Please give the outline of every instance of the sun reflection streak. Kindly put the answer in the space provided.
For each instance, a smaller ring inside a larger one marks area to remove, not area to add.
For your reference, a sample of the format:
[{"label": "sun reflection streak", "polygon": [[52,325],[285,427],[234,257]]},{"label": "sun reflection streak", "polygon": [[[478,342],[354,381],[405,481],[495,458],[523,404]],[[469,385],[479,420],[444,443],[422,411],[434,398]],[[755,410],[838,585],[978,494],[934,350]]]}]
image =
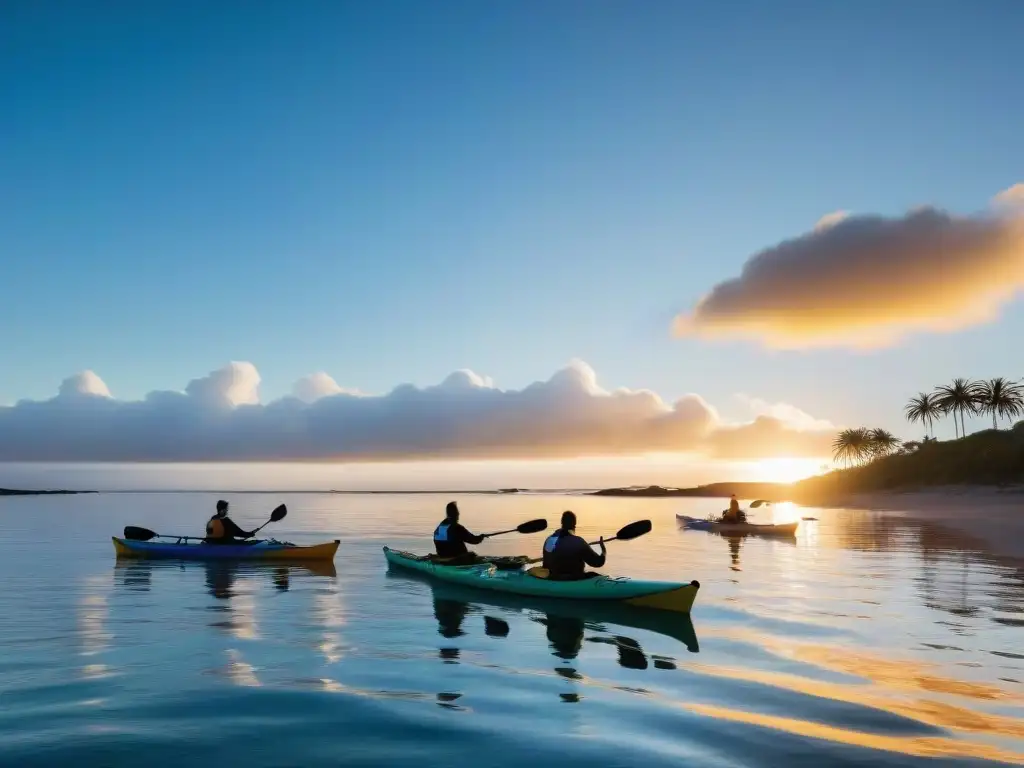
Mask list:
[{"label": "sun reflection streak", "polygon": [[335,629],[344,626],[345,622],[343,608],[340,602],[340,595],[335,591],[325,594],[317,594],[314,599],[313,613],[324,629],[318,649],[323,655],[327,663],[333,664],[343,659],[341,636]]},{"label": "sun reflection streak", "polygon": [[[107,651],[114,635],[106,628],[109,615],[108,595],[103,592],[109,592],[110,585],[106,579],[96,576],[84,579],[84,592],[77,605],[77,617],[78,635],[81,641],[80,656],[90,658],[100,655]],[[111,672],[108,665],[96,662],[91,662],[83,665],[81,672],[85,678],[97,678],[105,676]]]}]

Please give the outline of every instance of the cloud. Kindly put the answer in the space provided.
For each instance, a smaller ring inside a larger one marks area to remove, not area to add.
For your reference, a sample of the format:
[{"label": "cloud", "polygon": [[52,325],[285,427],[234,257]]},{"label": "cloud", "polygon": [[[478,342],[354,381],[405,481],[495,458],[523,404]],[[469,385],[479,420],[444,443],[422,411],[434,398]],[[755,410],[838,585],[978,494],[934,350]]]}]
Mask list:
[{"label": "cloud", "polygon": [[88,397],[101,397],[110,398],[111,394],[103,380],[91,370],[85,370],[64,380],[59,389],[59,395],[65,398]]},{"label": "cloud", "polygon": [[755,418],[746,423],[726,423],[699,395],[689,394],[670,404],[649,390],[602,389],[592,368],[576,360],[547,379],[518,390],[501,390],[489,379],[467,370],[453,372],[438,385],[420,388],[404,383],[385,395],[367,395],[343,389],[326,373],[315,374],[296,382],[293,395],[263,405],[259,400],[260,375],[251,363],[235,362],[189,383],[183,391],[156,391],[139,401],[117,401],[97,374],[88,371],[64,381],[55,397],[44,401],[23,401],[0,409],[0,461],[398,460],[424,458],[476,459],[569,458],[672,452],[702,453],[721,458],[828,455],[833,430],[794,407],[747,398],[747,404]]},{"label": "cloud", "polygon": [[[927,206],[898,217],[830,214],[809,232],[758,252],[747,261],[739,276],[717,284],[689,314],[675,318],[676,334],[713,338],[752,339],[772,348],[799,348],[829,346],[868,348],[892,345],[911,333],[952,331],[992,321],[1024,285],[1024,218],[1012,209],[969,216],[956,216]],[[1003,194],[1019,197],[1021,184]]]},{"label": "cloud", "polygon": [[1017,183],[997,194],[993,199],[993,203],[997,208],[1002,207],[1014,208],[1024,206],[1024,183]]},{"label": "cloud", "polygon": [[341,388],[331,376],[324,372],[319,372],[302,378],[293,385],[293,396],[308,404],[312,403],[324,397],[340,394],[348,394],[356,396],[362,395],[358,390]]},{"label": "cloud", "polygon": [[739,392],[736,397],[754,415],[758,417],[765,416],[782,423],[796,430],[807,432],[826,432],[833,433],[837,431],[837,426],[826,420],[818,419],[790,404],[784,403],[770,403],[762,399],[750,396]]},{"label": "cloud", "polygon": [[826,214],[819,219],[815,226],[815,231],[821,231],[827,229],[844,220],[850,215],[848,211],[837,211]]}]

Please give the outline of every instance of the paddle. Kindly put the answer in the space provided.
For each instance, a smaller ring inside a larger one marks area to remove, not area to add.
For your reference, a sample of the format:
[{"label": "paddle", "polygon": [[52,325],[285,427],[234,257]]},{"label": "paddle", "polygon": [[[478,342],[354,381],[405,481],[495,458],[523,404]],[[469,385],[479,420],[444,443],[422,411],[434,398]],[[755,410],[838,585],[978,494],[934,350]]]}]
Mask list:
[{"label": "paddle", "polygon": [[[153,538],[175,538],[181,540],[201,540],[205,537],[174,536],[159,534],[147,528],[136,526],[126,526],[124,529],[124,538],[128,540],[141,541],[148,541]],[[282,504],[272,511],[270,519],[265,523],[253,531],[253,535],[271,522],[277,522],[283,519],[287,514],[287,510],[286,505]]]},{"label": "paddle", "polygon": [[[163,536],[151,530],[137,526],[126,526],[123,533],[125,539],[137,541],[147,541],[153,538]],[[202,538],[200,537],[167,537],[170,538],[179,538],[183,539]]]},{"label": "paddle", "polygon": [[544,531],[548,526],[546,519],[535,519],[521,524],[515,528],[491,533],[481,534],[485,539],[491,537],[508,533],[517,532],[523,534],[529,534]]},{"label": "paddle", "polygon": [[[638,538],[648,533],[652,530],[652,524],[650,520],[639,520],[625,526],[618,531],[615,536],[602,539],[605,543],[616,540],[621,540],[626,541]],[[543,561],[543,557],[528,560],[526,564],[531,564]],[[601,540],[589,542],[591,546],[599,544]]]},{"label": "paddle", "polygon": [[264,527],[272,522],[278,522],[283,519],[284,519],[287,514],[287,509],[286,505],[282,504],[275,508],[272,512],[269,520],[257,528],[252,533],[253,536]]}]

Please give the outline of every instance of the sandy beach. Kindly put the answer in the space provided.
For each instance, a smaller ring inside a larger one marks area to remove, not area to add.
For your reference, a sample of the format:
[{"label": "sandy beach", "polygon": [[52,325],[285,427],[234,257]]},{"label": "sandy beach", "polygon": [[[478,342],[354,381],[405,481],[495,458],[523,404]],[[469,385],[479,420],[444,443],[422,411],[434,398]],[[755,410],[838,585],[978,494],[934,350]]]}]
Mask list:
[{"label": "sandy beach", "polygon": [[960,532],[977,540],[980,546],[995,555],[1024,562],[1024,488],[1018,487],[1003,489],[980,486],[962,486],[940,490],[905,492],[884,492],[853,495],[840,504],[843,508],[885,512],[894,515],[934,523]]}]

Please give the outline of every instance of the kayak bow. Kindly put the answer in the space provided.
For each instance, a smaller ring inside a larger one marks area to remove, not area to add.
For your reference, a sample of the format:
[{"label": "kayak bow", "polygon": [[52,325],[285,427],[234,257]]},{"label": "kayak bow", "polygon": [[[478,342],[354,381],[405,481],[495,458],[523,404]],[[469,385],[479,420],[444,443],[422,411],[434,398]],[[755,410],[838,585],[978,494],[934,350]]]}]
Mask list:
[{"label": "kayak bow", "polygon": [[271,540],[263,540],[248,544],[226,545],[165,543],[148,541],[144,542],[112,537],[113,543],[117,557],[186,559],[191,560],[233,560],[262,561],[333,560],[341,540],[305,546]]},{"label": "kayak bow", "polygon": [[439,565],[420,556],[391,549],[385,546],[384,553],[389,565],[417,571],[446,582],[483,589],[527,596],[589,601],[616,602],[645,608],[689,614],[700,586],[699,582],[682,583],[636,580],[627,578],[600,576],[574,581],[555,581],[546,578],[547,572],[544,568],[532,568],[528,570],[502,570],[491,564],[458,567]]}]

